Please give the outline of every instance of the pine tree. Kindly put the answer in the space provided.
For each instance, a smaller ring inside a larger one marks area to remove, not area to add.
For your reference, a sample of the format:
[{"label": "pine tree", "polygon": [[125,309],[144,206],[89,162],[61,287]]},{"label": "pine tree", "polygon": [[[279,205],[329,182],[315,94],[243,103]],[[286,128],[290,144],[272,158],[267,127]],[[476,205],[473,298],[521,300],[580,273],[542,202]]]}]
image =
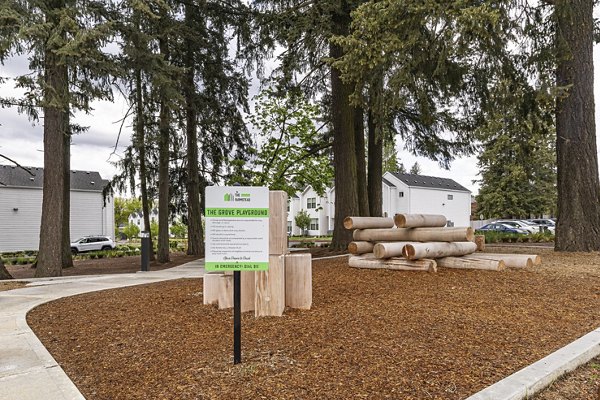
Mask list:
[{"label": "pine tree", "polygon": [[113,32],[106,7],[100,3],[71,0],[57,0],[35,1],[14,0],[2,5],[2,39],[0,43],[0,62],[14,55],[28,55],[30,72],[16,78],[17,85],[27,89],[27,94],[22,99],[3,99],[2,104],[10,106],[17,105],[20,112],[25,112],[32,120],[37,120],[41,108],[44,116],[44,173],[42,215],[40,230],[40,243],[35,276],[60,276],[63,268],[72,265],[69,231],[70,164],[70,148],[71,134],[83,130],[70,122],[70,114],[77,110],[90,111],[90,102],[94,99],[113,99],[109,79],[115,71],[111,57],[101,51]]},{"label": "pine tree", "polygon": [[415,162],[411,168],[410,170],[410,174],[419,175],[421,174],[421,169],[419,164],[417,163],[419,162]]}]

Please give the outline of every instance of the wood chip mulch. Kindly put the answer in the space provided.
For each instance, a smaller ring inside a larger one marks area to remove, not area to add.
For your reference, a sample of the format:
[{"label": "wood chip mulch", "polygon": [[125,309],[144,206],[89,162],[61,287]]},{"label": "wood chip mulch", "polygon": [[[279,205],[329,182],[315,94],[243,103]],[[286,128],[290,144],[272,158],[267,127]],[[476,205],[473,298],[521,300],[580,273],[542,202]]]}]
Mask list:
[{"label": "wood chip mulch", "polygon": [[182,280],[80,295],[42,305],[29,313],[27,321],[87,399],[445,399],[463,399],[556,350],[600,325],[600,254],[555,254],[549,251],[543,254],[544,265],[533,270],[477,271],[439,269],[438,273],[350,269],[345,257],[313,262],[313,308],[309,311],[287,310],[283,318],[254,318],[252,313],[243,314],[243,364],[232,366],[232,312],[202,305],[202,280]]},{"label": "wood chip mulch", "polygon": [[6,282],[0,282],[0,291],[6,291],[20,288],[25,287],[26,284],[25,283],[17,282],[8,282],[4,281]]}]

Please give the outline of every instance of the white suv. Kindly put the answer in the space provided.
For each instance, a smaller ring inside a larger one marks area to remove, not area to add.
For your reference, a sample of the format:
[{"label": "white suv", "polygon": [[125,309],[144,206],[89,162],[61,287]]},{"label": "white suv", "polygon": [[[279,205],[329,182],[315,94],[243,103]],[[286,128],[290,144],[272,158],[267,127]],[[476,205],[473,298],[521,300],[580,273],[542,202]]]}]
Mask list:
[{"label": "white suv", "polygon": [[106,236],[86,236],[75,241],[70,244],[72,253],[76,254],[82,252],[102,250],[110,250],[115,248],[116,246],[110,237]]}]

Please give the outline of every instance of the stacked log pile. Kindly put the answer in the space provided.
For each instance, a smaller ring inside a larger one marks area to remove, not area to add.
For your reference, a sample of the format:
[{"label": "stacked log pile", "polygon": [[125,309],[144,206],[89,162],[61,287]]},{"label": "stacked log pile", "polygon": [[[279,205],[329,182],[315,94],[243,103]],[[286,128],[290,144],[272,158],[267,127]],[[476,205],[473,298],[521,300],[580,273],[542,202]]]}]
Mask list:
[{"label": "stacked log pile", "polygon": [[[287,194],[282,191],[270,191],[269,196],[269,271],[241,271],[241,312],[254,311],[255,317],[266,316],[282,316],[286,306],[291,308],[310,309],[312,304],[312,258],[310,253],[289,254],[287,243]],[[233,272],[219,273],[205,273],[203,280],[203,286],[204,304],[216,304],[219,309],[233,308]]]},{"label": "stacked log pile", "polygon": [[526,268],[541,264],[541,259],[538,255],[499,254],[479,253],[485,249],[485,237],[475,236],[472,228],[463,228],[445,227],[447,220],[443,215],[397,214],[394,218],[368,217],[347,217],[344,221],[345,229],[354,229],[353,236],[354,241],[349,244],[348,249],[352,255],[349,260],[349,266],[357,268],[404,270],[436,272],[438,267],[469,269],[502,270],[507,268]]}]

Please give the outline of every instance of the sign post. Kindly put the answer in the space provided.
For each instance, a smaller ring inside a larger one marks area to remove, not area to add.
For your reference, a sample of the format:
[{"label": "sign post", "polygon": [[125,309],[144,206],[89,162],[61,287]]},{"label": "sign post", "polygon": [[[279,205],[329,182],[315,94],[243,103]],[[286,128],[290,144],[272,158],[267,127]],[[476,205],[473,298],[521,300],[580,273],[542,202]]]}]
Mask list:
[{"label": "sign post", "polygon": [[241,271],[263,271],[268,270],[269,253],[269,189],[262,187],[245,187],[241,186],[225,187],[210,186],[206,188],[206,209],[205,213],[206,229],[206,247],[205,270],[210,271],[234,271],[234,364],[241,363]]}]

